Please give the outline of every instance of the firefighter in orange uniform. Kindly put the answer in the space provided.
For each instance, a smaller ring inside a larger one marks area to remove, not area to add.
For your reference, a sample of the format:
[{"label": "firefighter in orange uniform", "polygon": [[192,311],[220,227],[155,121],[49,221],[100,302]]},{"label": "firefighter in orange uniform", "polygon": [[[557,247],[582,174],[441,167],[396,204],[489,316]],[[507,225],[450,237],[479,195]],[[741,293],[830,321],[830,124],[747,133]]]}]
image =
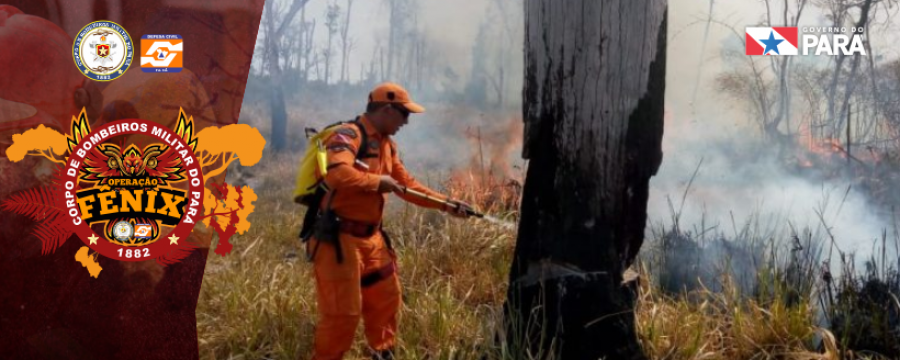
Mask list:
[{"label": "firefighter in orange uniform", "polygon": [[401,291],[396,269],[396,258],[387,235],[381,229],[382,216],[389,193],[393,192],[408,202],[424,207],[444,210],[457,217],[467,217],[468,204],[450,200],[455,206],[444,206],[402,193],[404,188],[418,191],[443,200],[450,199],[421,184],[408,174],[398,155],[397,146],[391,138],[408,122],[409,113],[422,113],[425,109],[411,100],[406,90],[394,83],[383,83],[370,92],[366,113],[356,119],[357,124],[350,123],[342,125],[325,141],[328,161],[328,170],[324,181],[329,189],[322,201],[319,214],[331,212],[337,220],[335,224],[337,243],[323,240],[321,221],[316,224],[315,234],[307,244],[307,250],[313,259],[317,288],[319,318],[315,333],[315,360],[340,359],[351,346],[360,318],[363,320],[366,339],[375,359],[392,359],[397,329],[397,314],[401,304]]}]

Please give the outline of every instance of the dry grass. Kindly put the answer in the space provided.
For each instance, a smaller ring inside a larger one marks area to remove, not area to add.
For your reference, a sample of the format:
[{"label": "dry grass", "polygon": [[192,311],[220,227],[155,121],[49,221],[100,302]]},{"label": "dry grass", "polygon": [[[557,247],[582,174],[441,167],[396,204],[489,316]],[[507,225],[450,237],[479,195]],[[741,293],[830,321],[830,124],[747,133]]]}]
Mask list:
[{"label": "dry grass", "polygon": [[[303,209],[290,201],[297,157],[265,157],[264,162],[249,170],[257,176],[250,181],[258,196],[255,213],[248,217],[253,225],[247,234],[233,237],[234,251],[225,258],[210,253],[197,310],[198,332],[202,359],[309,359],[311,355],[316,309],[314,283],[298,235]],[[509,345],[494,343],[495,335],[501,326],[502,310],[516,230],[481,220],[461,221],[433,211],[419,209],[394,198],[385,222],[398,251],[404,300],[401,312],[398,359],[511,359]],[[853,353],[839,351],[833,333],[819,327],[817,309],[808,301],[788,306],[778,294],[765,300],[742,295],[727,273],[720,276],[714,292],[702,286],[688,294],[664,293],[643,268],[639,300],[635,313],[641,343],[650,359],[855,359]],[[490,214],[515,221],[519,185],[466,173],[457,173],[441,185]],[[348,359],[366,359],[364,340],[360,333]],[[291,126],[307,124],[305,120],[291,118]],[[314,113],[314,118],[334,118],[332,114]],[[248,171],[228,172],[231,177]],[[303,139],[292,139],[294,146]],[[478,166],[485,168],[479,156]]]},{"label": "dry grass", "polygon": [[[227,257],[210,255],[197,310],[201,356],[205,359],[304,359],[310,357],[316,309],[314,283],[297,236],[302,210],[289,201],[296,158],[282,158],[258,166],[255,188],[259,196],[256,212],[249,217],[253,225],[248,234],[234,237],[235,250]],[[400,359],[504,359],[508,350],[494,344],[494,335],[499,326],[515,235],[514,230],[477,220],[464,221],[447,217],[439,213],[407,206],[398,199],[393,199],[386,225],[397,244],[404,295],[398,353]],[[641,342],[650,359],[840,359],[832,333],[816,326],[814,308],[805,304],[787,306],[777,295],[767,302],[740,295],[727,276],[720,280],[724,291],[716,292],[703,289],[689,294],[665,295],[643,274],[636,317]],[[365,359],[365,345],[361,335],[347,359]]]},{"label": "dry grass", "polygon": [[[235,252],[224,258],[214,255],[209,258],[197,310],[201,354],[204,359],[287,359],[308,358],[311,349],[316,309],[314,283],[297,236],[302,209],[289,201],[296,158],[262,164],[258,172],[256,212],[249,217],[253,225],[247,234],[233,237]],[[508,266],[511,259],[515,231],[476,220],[467,222],[402,204],[400,199],[392,199],[393,205],[386,223],[398,251],[401,281],[404,286],[404,305],[401,311],[400,359],[465,359],[492,352],[484,346],[492,339],[505,296]],[[363,358],[365,345],[360,335],[350,359]]]},{"label": "dry grass", "polygon": [[737,294],[733,285],[725,285],[729,292],[715,293],[704,289],[690,294],[691,301],[686,300],[687,294],[673,297],[657,292],[648,280],[642,280],[641,295],[636,313],[636,319],[642,344],[650,358],[655,359],[837,359],[836,355],[813,351],[816,333],[825,334],[827,330],[819,329],[814,325],[812,309],[808,305],[789,306],[777,298],[764,304]]}]

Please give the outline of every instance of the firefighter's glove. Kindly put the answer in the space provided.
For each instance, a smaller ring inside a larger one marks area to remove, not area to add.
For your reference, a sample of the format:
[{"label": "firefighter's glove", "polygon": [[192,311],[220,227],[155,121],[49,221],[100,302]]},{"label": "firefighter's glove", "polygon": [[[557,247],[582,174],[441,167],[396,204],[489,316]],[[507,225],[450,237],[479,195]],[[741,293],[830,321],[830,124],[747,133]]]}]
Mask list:
[{"label": "firefighter's glove", "polygon": [[378,190],[379,193],[387,193],[389,192],[402,193],[404,190],[395,179],[387,175],[381,175],[379,179]]}]

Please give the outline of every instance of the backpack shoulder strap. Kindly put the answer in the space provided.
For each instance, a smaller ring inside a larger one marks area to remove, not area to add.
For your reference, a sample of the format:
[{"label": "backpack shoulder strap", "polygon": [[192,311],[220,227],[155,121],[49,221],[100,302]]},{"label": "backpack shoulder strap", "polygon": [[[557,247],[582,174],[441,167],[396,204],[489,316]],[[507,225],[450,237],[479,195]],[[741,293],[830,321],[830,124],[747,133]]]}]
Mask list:
[{"label": "backpack shoulder strap", "polygon": [[370,158],[376,156],[369,153],[368,135],[359,117],[358,117],[353,120],[348,122],[355,124],[357,129],[361,136],[361,140],[360,147],[357,152],[356,157],[358,159],[363,159]]},{"label": "backpack shoulder strap", "polygon": [[[322,132],[323,131],[333,128],[352,124],[356,126],[356,129],[346,129],[352,131],[361,135],[360,149],[357,150],[356,154],[356,158],[358,159],[366,157],[370,157],[368,154],[368,136],[362,124],[358,121],[359,119],[358,117],[353,120],[347,120],[336,122],[327,126],[323,128]],[[357,134],[345,134],[355,138]]]}]

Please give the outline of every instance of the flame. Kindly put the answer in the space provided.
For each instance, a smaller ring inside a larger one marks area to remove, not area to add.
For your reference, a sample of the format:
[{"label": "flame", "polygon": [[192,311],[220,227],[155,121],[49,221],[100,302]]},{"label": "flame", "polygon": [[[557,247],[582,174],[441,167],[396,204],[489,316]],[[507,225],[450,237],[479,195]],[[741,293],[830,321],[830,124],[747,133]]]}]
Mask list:
[{"label": "flame", "polygon": [[192,115],[189,119],[186,115],[183,108],[179,108],[179,114],[176,127],[175,133],[185,141],[186,145],[190,147],[193,152],[197,152],[197,137],[194,136],[194,125]]},{"label": "flame", "polygon": [[88,135],[91,131],[86,114],[86,109],[83,107],[78,117],[72,116],[72,131],[71,135],[67,136],[68,140],[67,142],[70,152],[74,152],[74,149],[82,139]]},{"label": "flame", "polygon": [[[797,137],[798,145],[797,157],[798,165],[805,168],[834,166],[841,162],[846,163],[848,160],[866,165],[874,165],[879,163],[882,159],[882,155],[871,146],[863,148],[859,147],[851,147],[849,152],[845,145],[840,139],[832,137],[819,137],[813,134],[809,121],[803,121],[798,130],[799,136]],[[890,133],[890,129],[884,129]]]},{"label": "flame", "polygon": [[462,200],[486,212],[509,212],[518,210],[524,172],[520,167],[511,164],[510,158],[520,151],[522,146],[523,120],[517,117],[497,117],[487,119],[485,127],[470,128],[465,131],[465,136],[470,144],[471,153],[467,167],[454,169],[444,185],[452,198]]}]

